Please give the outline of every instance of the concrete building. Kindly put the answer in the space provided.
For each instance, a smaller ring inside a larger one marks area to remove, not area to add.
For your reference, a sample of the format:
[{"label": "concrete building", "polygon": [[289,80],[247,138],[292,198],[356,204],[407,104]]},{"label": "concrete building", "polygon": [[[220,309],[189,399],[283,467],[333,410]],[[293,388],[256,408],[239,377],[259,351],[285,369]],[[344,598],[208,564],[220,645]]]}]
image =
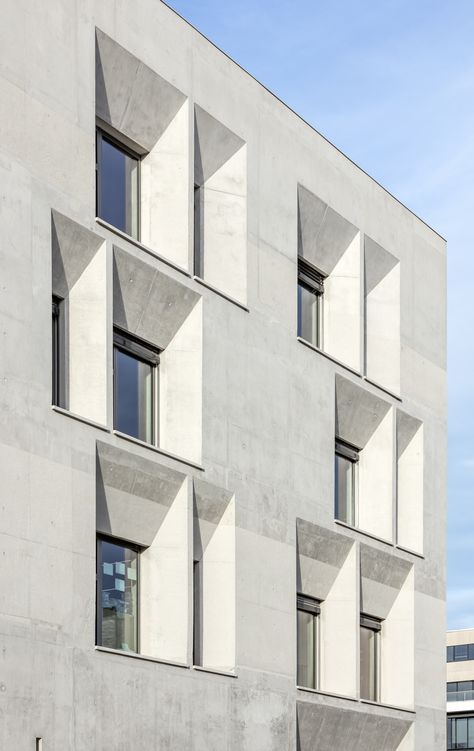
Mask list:
[{"label": "concrete building", "polygon": [[447,633],[447,749],[474,749],[474,629],[453,630]]},{"label": "concrete building", "polygon": [[0,84],[1,285],[0,418],[0,749],[7,751],[135,751],[139,749],[258,751],[440,751],[445,747],[444,584],[446,388],[445,367],[445,241],[217,48],[158,0],[25,3],[20,1],[2,6]]}]

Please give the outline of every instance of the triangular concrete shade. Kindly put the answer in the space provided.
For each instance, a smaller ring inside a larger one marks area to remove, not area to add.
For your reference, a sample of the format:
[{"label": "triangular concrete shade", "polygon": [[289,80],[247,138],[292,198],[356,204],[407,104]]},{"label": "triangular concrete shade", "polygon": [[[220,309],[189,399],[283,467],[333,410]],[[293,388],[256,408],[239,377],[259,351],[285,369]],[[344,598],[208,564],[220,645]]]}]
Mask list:
[{"label": "triangular concrete shade", "polygon": [[336,376],[336,435],[361,449],[365,446],[389,410],[390,404],[364,389],[360,388],[352,382],[340,376]]},{"label": "triangular concrete shade", "polygon": [[298,253],[315,266],[327,276],[331,273],[357,234],[359,230],[315,195],[301,185],[298,185]]},{"label": "triangular concrete shade", "polygon": [[368,295],[391,270],[399,263],[398,259],[383,248],[370,238],[365,236],[365,275],[366,295]]},{"label": "triangular concrete shade", "polygon": [[241,148],[245,143],[242,139],[200,107],[195,104],[195,141],[194,178],[195,184],[201,186]]},{"label": "triangular concrete shade", "polygon": [[99,29],[96,29],[96,115],[143,148],[146,152],[150,151],[169,125],[186,99],[184,94]]},{"label": "triangular concrete shade", "polygon": [[403,453],[422,425],[422,422],[400,410],[397,410],[397,454],[399,458]]},{"label": "triangular concrete shade", "polygon": [[200,298],[198,294],[146,263],[118,248],[114,248],[114,324],[163,349],[169,344]]},{"label": "triangular concrete shade", "polygon": [[200,480],[194,480],[193,522],[194,546],[194,559],[199,561],[225,512],[232,497],[231,492]]},{"label": "triangular concrete shade", "polygon": [[92,260],[98,250],[104,242],[104,239],[53,209],[51,217],[52,247],[52,292],[60,297],[65,298]]}]

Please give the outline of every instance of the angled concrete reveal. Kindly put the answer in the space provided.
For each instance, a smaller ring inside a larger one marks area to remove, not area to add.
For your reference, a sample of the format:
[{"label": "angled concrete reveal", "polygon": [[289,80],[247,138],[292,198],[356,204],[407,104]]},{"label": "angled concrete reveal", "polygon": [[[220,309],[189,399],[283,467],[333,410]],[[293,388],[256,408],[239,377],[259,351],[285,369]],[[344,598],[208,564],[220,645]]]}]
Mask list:
[{"label": "angled concrete reveal", "polygon": [[140,648],[142,654],[164,659],[188,662],[188,600],[189,572],[188,541],[190,498],[188,481],[185,475],[129,452],[98,441],[96,473],[96,524],[98,532],[120,539],[129,540],[144,548],[140,558]]},{"label": "angled concrete reveal", "polygon": [[194,480],[194,506],[193,519],[194,541],[194,664],[219,670],[232,671],[235,667],[235,634],[236,624],[235,601],[236,593],[235,582],[236,572],[235,549],[235,500],[231,493],[201,480]]},{"label": "angled concrete reveal", "polygon": [[238,136],[200,107],[195,105],[194,173],[195,195],[195,251],[196,273],[212,285],[244,304],[247,298],[247,163],[245,142]]},{"label": "angled concrete reveal", "polygon": [[62,344],[61,391],[63,396],[60,405],[79,415],[105,425],[107,421],[107,259],[105,241],[99,236],[58,212],[53,210],[51,214],[52,294],[62,299],[60,327]]},{"label": "angled concrete reveal", "polygon": [[362,325],[360,305],[361,297],[361,235],[357,228],[303,186],[298,184],[298,254],[317,268],[325,277],[323,303],[323,341],[322,348],[337,359],[360,371],[361,364],[361,329]]},{"label": "angled concrete reveal", "polygon": [[372,240],[366,236],[364,257],[365,269],[365,304],[366,326],[366,373],[369,378],[396,394],[400,393],[400,261]]},{"label": "angled concrete reveal", "polygon": [[389,403],[345,378],[336,375],[336,436],[352,444],[360,449],[358,468],[358,499],[356,517],[356,524],[362,529],[386,540],[393,540],[393,504],[394,498],[393,475],[394,451],[394,419],[393,410]]},{"label": "angled concrete reveal", "polygon": [[360,549],[361,611],[382,620],[381,641],[380,651],[381,657],[380,697],[382,702],[396,706],[412,708],[414,703],[414,581],[413,566],[408,561],[373,548],[361,543]]},{"label": "angled concrete reveal", "polygon": [[423,423],[399,409],[397,413],[397,538],[398,544],[408,549],[423,554],[424,479],[424,458]]}]

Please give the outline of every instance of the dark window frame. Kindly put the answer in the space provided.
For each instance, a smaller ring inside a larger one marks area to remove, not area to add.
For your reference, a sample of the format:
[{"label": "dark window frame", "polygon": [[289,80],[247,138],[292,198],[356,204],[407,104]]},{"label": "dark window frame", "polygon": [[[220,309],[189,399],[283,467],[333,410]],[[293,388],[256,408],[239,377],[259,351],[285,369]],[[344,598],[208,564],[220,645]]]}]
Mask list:
[{"label": "dark window frame", "polygon": [[[96,126],[96,159],[95,163],[96,179],[96,216],[103,221],[108,221],[101,218],[102,175],[101,177],[101,142],[104,140],[137,162],[137,214],[136,218],[137,226],[136,237],[129,235],[133,239],[140,243],[141,239],[141,170],[143,154],[127,145],[124,141],[120,140],[120,135],[113,135],[98,124]],[[123,232],[128,235],[128,233],[116,226],[117,231]]]},{"label": "dark window frame", "polygon": [[458,745],[456,740],[453,746],[451,743],[453,722],[455,729],[455,737],[457,734],[457,721],[460,720],[467,719],[467,743],[469,743],[469,720],[473,720],[474,725],[474,714],[469,713],[447,717],[447,747],[448,751],[455,751],[459,749],[463,749],[463,751],[472,751],[474,748],[474,744],[468,745]]},{"label": "dark window frame", "polygon": [[[316,342],[309,342],[318,348],[322,348],[323,344],[323,337],[322,333],[323,321],[323,309],[324,283],[326,276],[318,269],[301,256],[298,256],[298,277],[297,284],[305,289],[316,297],[317,313]],[[298,336],[304,338],[300,329],[300,311],[298,308]]]},{"label": "dark window frame", "polygon": [[381,677],[380,673],[381,663],[381,642],[382,620],[369,614],[361,613],[360,616],[360,627],[369,630],[373,632],[375,636],[374,651],[374,691],[375,699],[369,699],[361,697],[365,701],[372,701],[376,703],[380,703],[381,689]]},{"label": "dark window frame", "polygon": [[113,334],[113,420],[114,430],[118,430],[117,425],[117,410],[118,402],[116,394],[116,362],[115,351],[119,350],[134,358],[151,366],[152,368],[152,384],[151,388],[152,394],[151,405],[152,433],[150,445],[157,446],[159,434],[158,425],[159,387],[159,374],[160,354],[163,350],[118,327],[114,327]]},{"label": "dark window frame", "polygon": [[97,533],[96,538],[96,597],[95,642],[96,646],[108,649],[101,644],[102,622],[101,584],[102,578],[102,554],[101,543],[104,542],[119,546],[120,545],[134,551],[137,555],[137,589],[136,600],[137,604],[136,623],[136,652],[131,651],[131,654],[140,654],[140,634],[141,628],[140,615],[141,591],[140,574],[141,554],[145,548],[133,542],[124,539],[101,533]]},{"label": "dark window frame", "polygon": [[296,615],[298,619],[298,612],[302,612],[310,614],[313,618],[313,636],[314,642],[313,646],[315,663],[313,667],[314,671],[314,686],[305,686],[298,681],[299,660],[298,659],[299,648],[298,631],[298,623],[297,626],[297,673],[296,677],[297,686],[314,690],[319,690],[320,680],[320,625],[321,601],[311,596],[301,593],[297,593],[296,600]]},{"label": "dark window frame", "polygon": [[[335,441],[335,471],[334,484],[334,511],[336,519],[356,528],[358,522],[357,518],[358,514],[357,501],[358,503],[358,493],[357,466],[360,459],[360,453],[361,449],[350,443],[336,436]],[[351,463],[352,467],[352,477],[351,481],[352,491],[353,523],[348,522],[341,518],[339,511],[339,503],[336,464],[336,457],[340,457],[345,459]]]},{"label": "dark window frame", "polygon": [[62,311],[64,300],[57,295],[53,295],[52,298],[52,405],[64,408],[64,397],[62,385],[64,361],[64,350],[63,339],[64,333],[60,330],[64,324]]}]

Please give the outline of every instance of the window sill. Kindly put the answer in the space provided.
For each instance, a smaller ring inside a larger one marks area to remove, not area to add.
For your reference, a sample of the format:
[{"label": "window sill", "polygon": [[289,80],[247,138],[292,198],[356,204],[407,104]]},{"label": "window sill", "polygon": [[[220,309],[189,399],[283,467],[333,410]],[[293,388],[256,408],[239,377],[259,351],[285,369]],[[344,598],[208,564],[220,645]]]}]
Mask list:
[{"label": "window sill", "polygon": [[237,678],[238,676],[235,672],[222,670],[203,666],[193,665],[192,664],[191,669],[201,672],[234,678]]},{"label": "window sill", "polygon": [[86,417],[79,415],[64,408],[60,407],[56,405],[51,405],[51,408],[53,411],[66,416],[73,419],[105,432],[110,432],[110,429],[106,426],[100,423],[98,423]]},{"label": "window sill", "polygon": [[250,312],[248,307],[231,296],[230,296],[221,290],[210,284],[201,277],[194,274],[193,279],[199,284],[200,284],[238,307],[246,312]]},{"label": "window sill", "polygon": [[308,692],[309,693],[339,699],[347,700],[353,702],[357,702],[359,701],[356,697],[325,691],[318,689],[314,689],[307,687],[297,685],[296,687],[298,691]]},{"label": "window sill", "polygon": [[351,525],[338,519],[334,519],[334,523],[345,528],[351,530],[364,536],[390,546],[391,547],[395,547],[394,543],[384,538],[382,538],[372,533],[366,531],[362,529]]},{"label": "window sill", "polygon": [[192,276],[187,270],[148,247],[138,240],[110,224],[99,217],[96,217],[95,220],[98,225],[106,229],[118,237],[130,243],[179,272],[190,278]]},{"label": "window sill", "polygon": [[375,381],[372,380],[366,376],[364,376],[364,380],[371,385],[378,389],[382,391],[396,400],[402,403],[402,399],[400,395],[383,386]]},{"label": "window sill", "polygon": [[401,706],[389,704],[381,702],[371,701],[372,700],[359,699],[360,703],[363,704],[379,707],[383,709],[389,709],[406,713],[413,715],[416,715],[416,712],[414,708],[401,707]]},{"label": "window sill", "polygon": [[301,337],[297,336],[297,341],[312,350],[318,353],[328,360],[341,367],[360,378],[363,378],[362,373],[348,365],[335,358],[328,353]]},{"label": "window sill", "polygon": [[204,472],[204,468],[203,466],[185,458],[173,454],[165,450],[129,435],[128,435],[116,430],[112,430],[113,434],[119,438],[140,446],[159,454],[165,456],[178,462],[199,470]]},{"label": "window sill", "polygon": [[95,651],[141,660],[181,668],[189,669],[189,665],[185,663],[177,662],[145,655],[139,653],[109,648],[98,645],[95,646]]},{"label": "window sill", "polygon": [[423,553],[417,552],[411,549],[398,544],[394,546],[396,547],[396,549],[409,554],[417,557],[421,559],[425,559],[425,557]]}]

